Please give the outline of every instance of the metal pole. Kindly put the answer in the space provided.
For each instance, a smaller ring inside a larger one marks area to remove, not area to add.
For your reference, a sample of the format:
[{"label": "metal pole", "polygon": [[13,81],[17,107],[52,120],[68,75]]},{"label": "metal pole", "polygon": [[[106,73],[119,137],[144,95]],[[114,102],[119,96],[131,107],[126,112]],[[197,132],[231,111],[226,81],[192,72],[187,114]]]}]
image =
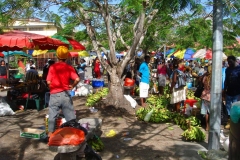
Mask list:
[{"label": "metal pole", "polygon": [[213,0],[213,62],[212,67],[211,96],[210,118],[210,128],[208,142],[208,150],[213,149],[218,150],[220,147],[219,141],[220,139],[219,134],[220,136],[221,115],[222,95],[222,64],[223,42],[223,22],[222,24],[223,16],[223,7],[222,0]]},{"label": "metal pole", "polygon": [[166,57],[166,44],[164,44],[164,60]]}]

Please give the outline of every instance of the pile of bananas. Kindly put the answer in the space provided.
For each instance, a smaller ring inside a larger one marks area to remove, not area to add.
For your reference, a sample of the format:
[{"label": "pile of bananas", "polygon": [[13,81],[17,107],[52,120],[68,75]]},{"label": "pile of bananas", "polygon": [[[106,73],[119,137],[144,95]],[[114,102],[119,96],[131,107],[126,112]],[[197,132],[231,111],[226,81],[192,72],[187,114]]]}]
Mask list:
[{"label": "pile of bananas", "polygon": [[200,142],[205,140],[206,136],[202,131],[200,128],[201,127],[195,126],[191,126],[191,127],[183,132],[182,135],[185,139],[185,140],[190,141],[195,141]]},{"label": "pile of bananas", "polygon": [[169,95],[162,96],[160,97],[156,95],[152,95],[146,99],[146,103],[150,106],[154,106],[156,108],[166,108],[167,105],[170,104],[170,98],[166,96],[168,96]]},{"label": "pile of bananas", "polygon": [[195,92],[191,90],[188,90],[187,93],[186,98],[189,99],[194,99],[198,101],[202,100],[201,99],[197,97],[194,96],[194,94]]},{"label": "pile of bananas", "polygon": [[93,94],[88,95],[86,102],[86,104],[84,105],[91,107],[93,106],[104,97],[107,95],[109,90],[107,89],[109,88],[104,88],[99,91]]},{"label": "pile of bananas", "polygon": [[91,146],[93,150],[98,151],[102,151],[104,149],[104,145],[100,138],[98,136],[94,135],[94,137],[88,140],[87,143]]},{"label": "pile of bananas", "polygon": [[175,113],[173,120],[180,128],[184,130],[188,129],[189,125],[187,122],[186,117],[183,115],[179,113]]},{"label": "pile of bananas", "polygon": [[180,126],[181,129],[185,130],[189,128],[189,126],[200,126],[201,122],[199,119],[193,116],[188,117],[188,118],[183,115],[179,113],[176,113],[174,116],[173,120],[176,124]]},{"label": "pile of bananas", "polygon": [[186,119],[187,123],[190,123],[191,126],[200,126],[201,125],[201,121],[197,118],[195,116],[191,116]]},{"label": "pile of bananas", "polygon": [[149,122],[158,123],[165,122],[169,122],[172,117],[172,113],[167,109],[165,108],[150,108],[152,107],[144,108],[142,107],[140,108],[136,111],[136,115],[139,120],[143,121],[147,113],[151,111],[153,109],[153,112],[150,118]]}]

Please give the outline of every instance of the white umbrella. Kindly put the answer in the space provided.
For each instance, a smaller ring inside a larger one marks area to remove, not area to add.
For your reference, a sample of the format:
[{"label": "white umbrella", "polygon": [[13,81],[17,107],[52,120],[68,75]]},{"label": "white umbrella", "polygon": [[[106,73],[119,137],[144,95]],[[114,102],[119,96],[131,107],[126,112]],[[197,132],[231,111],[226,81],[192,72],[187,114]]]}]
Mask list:
[{"label": "white umbrella", "polygon": [[207,50],[205,49],[201,49],[197,51],[196,52],[192,57],[193,58],[204,58],[206,54]]}]

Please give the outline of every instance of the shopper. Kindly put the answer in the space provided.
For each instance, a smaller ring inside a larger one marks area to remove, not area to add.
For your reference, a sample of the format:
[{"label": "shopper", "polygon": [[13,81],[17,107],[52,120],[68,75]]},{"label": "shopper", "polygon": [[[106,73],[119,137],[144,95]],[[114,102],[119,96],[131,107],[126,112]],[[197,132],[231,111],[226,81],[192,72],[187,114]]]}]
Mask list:
[{"label": "shopper", "polygon": [[184,74],[178,69],[179,67],[179,63],[177,59],[174,59],[173,62],[173,72],[171,76],[170,77],[171,84],[170,89],[170,93],[172,94],[170,104],[174,104],[175,106],[176,111],[179,112],[180,112],[181,102],[185,100],[186,100],[186,92],[185,87],[179,87],[177,83],[178,79],[178,75],[179,73]]},{"label": "shopper", "polygon": [[[225,78],[224,89],[223,95],[225,95],[226,105],[227,110],[228,114],[229,117],[230,115],[230,111],[232,103],[233,103],[239,100],[240,94],[240,67],[236,62],[236,57],[234,56],[230,56],[227,58],[228,64],[229,67],[226,70],[226,74]],[[230,123],[229,123],[224,127],[227,129],[231,128],[230,127]]]},{"label": "shopper", "polygon": [[164,59],[161,63],[160,61],[157,67],[158,78],[158,82],[159,92],[160,96],[164,94],[163,90],[166,85],[167,73],[167,66],[165,65],[165,61]]},{"label": "shopper", "polygon": [[204,89],[201,96],[202,101],[201,110],[201,115],[202,113],[205,117],[206,124],[206,128],[205,128],[207,132],[209,129],[209,119],[210,111],[210,107],[211,103],[210,105],[211,89],[211,83],[212,71],[212,67],[210,66],[208,66],[207,73],[205,73],[202,81],[204,88]]},{"label": "shopper", "polygon": [[150,61],[150,56],[145,56],[145,61],[140,65],[139,70],[140,77],[141,77],[139,86],[140,92],[141,106],[146,106],[146,105],[145,101],[148,96],[149,85],[150,81],[150,70],[148,65]]}]

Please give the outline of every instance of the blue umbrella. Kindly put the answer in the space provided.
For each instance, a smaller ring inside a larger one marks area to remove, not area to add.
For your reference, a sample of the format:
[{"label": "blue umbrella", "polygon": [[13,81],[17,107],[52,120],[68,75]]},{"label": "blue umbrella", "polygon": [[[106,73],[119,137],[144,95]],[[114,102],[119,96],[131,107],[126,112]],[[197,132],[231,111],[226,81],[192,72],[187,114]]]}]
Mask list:
[{"label": "blue umbrella", "polygon": [[32,56],[28,54],[24,53],[26,52],[20,51],[13,51],[5,52],[6,51],[3,52],[4,56],[8,57],[6,56],[13,56],[18,55],[31,58]]},{"label": "blue umbrella", "polygon": [[195,49],[189,48],[188,48],[184,54],[184,55],[183,59],[190,60],[195,59],[191,57],[193,56],[192,55],[197,51]]}]

